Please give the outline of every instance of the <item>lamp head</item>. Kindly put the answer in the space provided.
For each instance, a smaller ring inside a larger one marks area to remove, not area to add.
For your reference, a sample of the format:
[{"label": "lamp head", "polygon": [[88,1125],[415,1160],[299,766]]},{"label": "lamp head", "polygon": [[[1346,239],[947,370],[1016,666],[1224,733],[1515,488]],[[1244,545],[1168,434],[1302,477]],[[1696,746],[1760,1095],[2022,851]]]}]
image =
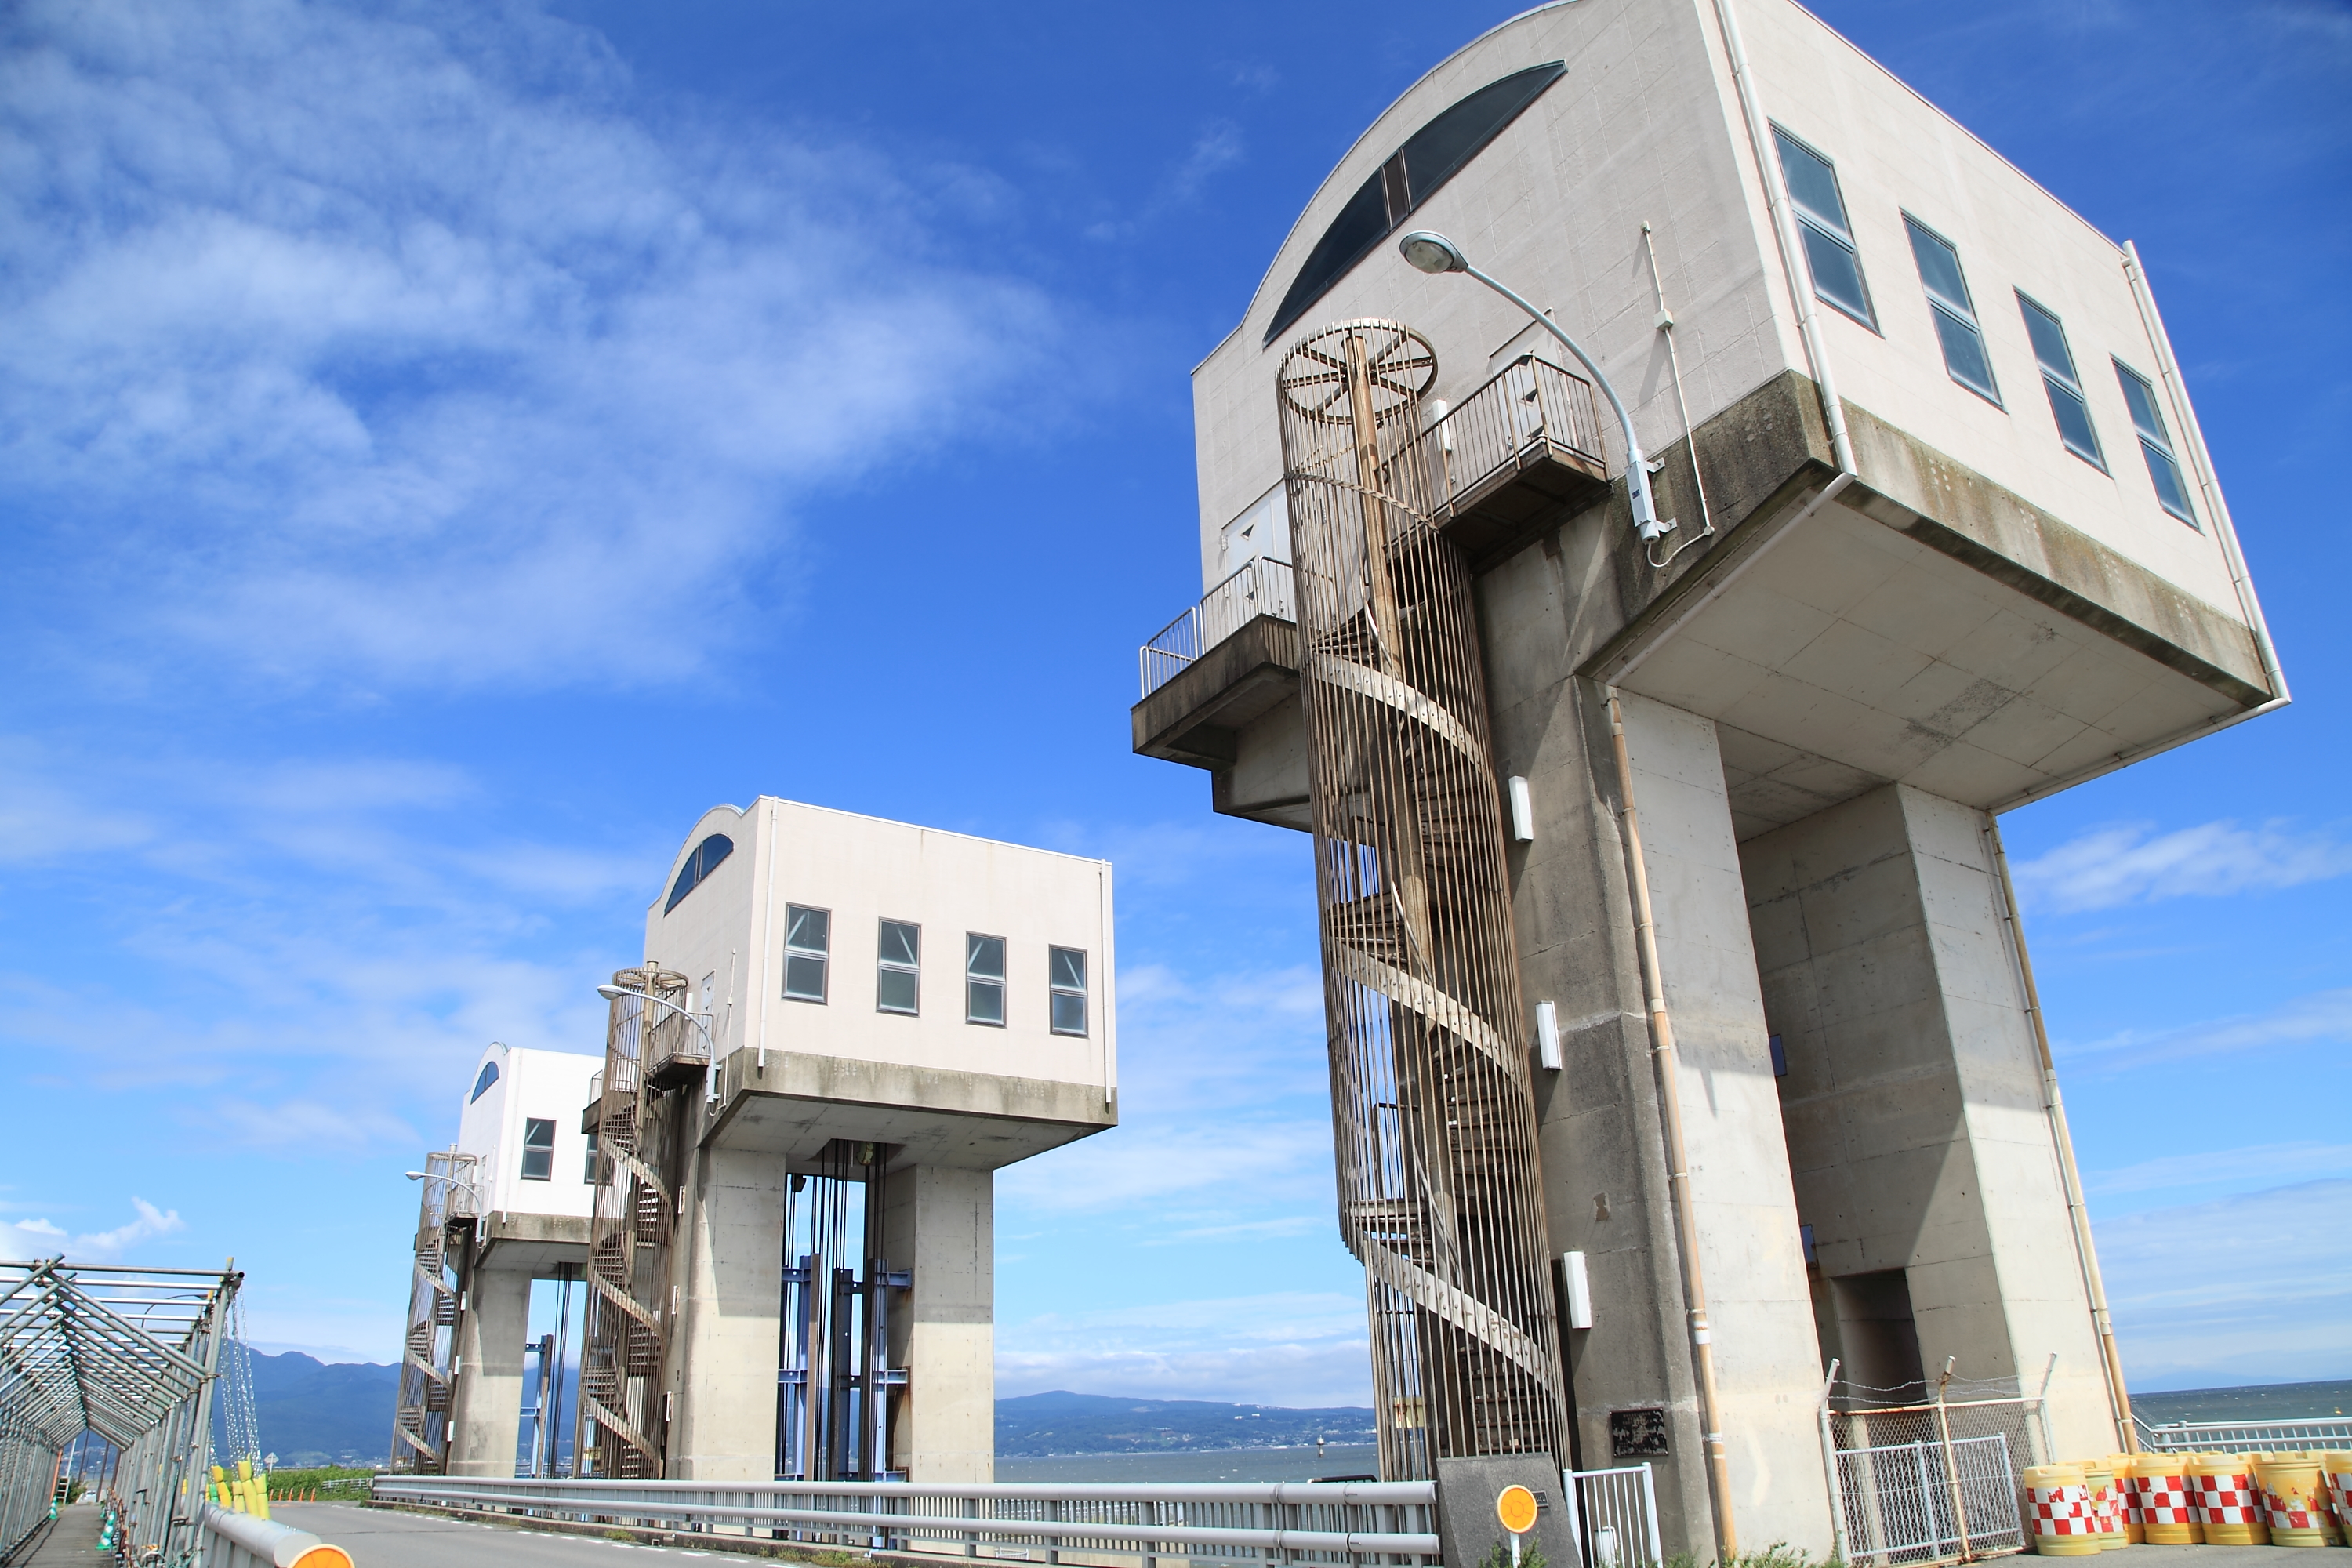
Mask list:
[{"label": "lamp head", "polygon": [[415,1171],[403,1173],[407,1180],[417,1181],[425,1179],[425,1173]]},{"label": "lamp head", "polygon": [[1417,230],[1404,235],[1399,242],[1400,251],[1410,265],[1425,273],[1435,274],[1466,271],[1469,264],[1459,247],[1446,237],[1433,231]]},{"label": "lamp head", "polygon": [[617,1000],[624,996],[632,994],[616,985],[607,984],[599,985],[595,988],[598,994],[609,1000]]}]

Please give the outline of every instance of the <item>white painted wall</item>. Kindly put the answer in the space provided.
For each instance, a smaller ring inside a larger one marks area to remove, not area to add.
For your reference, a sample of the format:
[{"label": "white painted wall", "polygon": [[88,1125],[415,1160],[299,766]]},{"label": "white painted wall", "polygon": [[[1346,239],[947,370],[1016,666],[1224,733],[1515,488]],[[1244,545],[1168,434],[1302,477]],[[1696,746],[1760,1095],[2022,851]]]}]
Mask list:
[{"label": "white painted wall", "polygon": [[[1098,1085],[1108,1094],[1117,1084],[1110,868],[1109,863],[761,796],[751,808],[713,807],[687,836],[646,917],[646,959],[689,976],[697,1008],[709,977],[716,1055],[765,1047],[904,1065]],[[824,908],[832,913],[828,998],[823,1005],[782,997],[788,905]],[[887,1015],[877,1008],[877,927],[887,918],[923,928],[919,1016]],[[1007,939],[1007,1021],[1003,1028],[967,1023],[964,998],[965,940],[972,932]],[[1058,945],[1087,953],[1087,1033],[1080,1037],[1049,1030],[1048,949]],[[735,850],[670,912],[662,909],[685,858],[713,832],[731,837]]]},{"label": "white painted wall", "polygon": [[[1365,315],[1400,320],[1432,339],[1442,367],[1432,395],[1456,403],[1487,376],[1490,358],[1528,329],[1523,315],[1472,280],[1414,273],[1386,240],[1268,348],[1259,339],[1307,255],[1356,187],[1414,131],[1475,89],[1529,65],[1561,58],[1569,73],[1408,220],[1452,235],[1478,264],[1550,310],[1605,368],[1651,451],[1681,438],[1641,229],[1651,224],[1693,418],[1700,422],[1785,369],[1811,372],[1711,0],[1572,0],[1514,18],[1437,66],[1378,119],[1310,200],[1238,326],[1193,372],[1203,586],[1218,577],[1220,531],[1280,477],[1273,381],[1286,347],[1318,325]],[[2204,497],[2200,533],[2159,508],[2109,356],[2118,357],[2155,384],[2184,477],[2193,485],[2185,409],[2167,399],[2150,338],[2123,270],[2120,247],[1791,0],[1735,0],[1765,112],[1834,161],[1878,321],[1876,332],[1820,304],[1827,353],[1843,396],[2008,488],[2233,618],[2244,619]],[[1906,207],[1957,246],[2004,400],[1999,409],[1949,379],[1902,221]],[[2062,318],[2108,467],[2104,474],[2061,446],[2014,295],[2021,288]]]},{"label": "white painted wall", "polygon": [[[486,1049],[466,1081],[457,1137],[458,1151],[478,1157],[477,1185],[482,1211],[587,1217],[592,1210],[593,1189],[585,1180],[587,1141],[580,1127],[582,1110],[589,1097],[589,1079],[602,1068],[603,1056],[516,1048],[495,1042]],[[550,1180],[524,1180],[520,1173],[527,1119],[548,1119],[555,1123],[555,1142]],[[498,1067],[498,1079],[476,1098],[475,1088],[486,1068]]]}]

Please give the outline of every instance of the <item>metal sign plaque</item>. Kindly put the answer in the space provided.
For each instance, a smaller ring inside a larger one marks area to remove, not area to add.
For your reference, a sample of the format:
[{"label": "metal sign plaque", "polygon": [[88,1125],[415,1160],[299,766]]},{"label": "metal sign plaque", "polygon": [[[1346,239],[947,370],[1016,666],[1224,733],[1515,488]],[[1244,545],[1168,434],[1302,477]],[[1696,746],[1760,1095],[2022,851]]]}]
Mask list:
[{"label": "metal sign plaque", "polygon": [[1663,1458],[1669,1455],[1668,1426],[1664,1410],[1658,1407],[1612,1411],[1608,1419],[1612,1455],[1618,1459],[1641,1459]]}]

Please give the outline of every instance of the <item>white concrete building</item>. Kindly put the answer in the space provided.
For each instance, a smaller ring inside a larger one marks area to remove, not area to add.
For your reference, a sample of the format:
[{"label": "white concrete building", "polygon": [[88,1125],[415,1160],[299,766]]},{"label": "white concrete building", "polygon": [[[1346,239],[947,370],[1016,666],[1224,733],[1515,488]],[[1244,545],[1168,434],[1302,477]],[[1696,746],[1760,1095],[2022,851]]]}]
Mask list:
[{"label": "white concrete building", "polygon": [[525,1389],[530,1291],[534,1279],[585,1280],[577,1421],[580,1473],[683,1479],[993,1479],[993,1171],[1116,1124],[1118,1091],[1110,868],[1108,863],[761,796],[747,808],[716,806],[688,834],[647,910],[646,960],[600,988],[611,1009],[603,1056],[488,1047],[469,1081],[456,1149],[433,1155],[420,1262],[398,1465],[492,1477],[514,1474]]},{"label": "white concrete building", "polygon": [[593,1174],[588,1161],[591,1141],[581,1129],[579,1109],[589,1098],[591,1081],[602,1065],[602,1058],[578,1053],[516,1048],[493,1041],[478,1062],[460,1112],[457,1150],[475,1158],[475,1185],[481,1211],[586,1218],[592,1210]]},{"label": "white concrete building", "polygon": [[[1373,1282],[1375,1321],[1419,1321],[1423,1345],[1500,1346],[1569,1411],[1561,1459],[1654,1458],[1671,1551],[1782,1540],[1822,1552],[1833,1544],[1816,1417],[1828,1363],[1862,1384],[1916,1386],[1952,1356],[1961,1376],[2050,1385],[2059,1449],[2111,1450],[2122,1403],[2094,1309],[2095,1270],[1992,819],[1998,813],[2283,703],[2287,694],[2189,399],[2138,259],[1790,0],[1568,0],[1514,17],[1433,68],[1370,126],[1304,209],[1235,330],[1193,372],[1204,601],[1146,648],[1135,749],[1209,772],[1214,810],[1317,834],[1322,870],[1379,862],[1324,906],[1335,1056],[1370,1030],[1516,1052],[1496,1089],[1528,1100],[1544,1255],[1580,1254],[1595,1302],[1590,1329],[1527,1318],[1444,1262],[1469,1223],[1442,1173],[1361,1212],[1451,1233]],[[1449,930],[1423,876],[1472,842],[1504,868],[1513,1016],[1468,1001],[1435,955],[1373,923],[1371,894],[1389,896],[1404,932]],[[1438,230],[1576,337],[1624,401],[1670,531],[1646,542],[1631,527],[1624,435],[1580,363],[1510,302],[1463,275],[1424,275],[1398,254],[1408,231]],[[1416,1393],[1383,1394],[1396,1456],[1475,1454],[1521,1444],[1469,1405],[1450,1427],[1423,1400],[1450,1375],[1425,1352]],[[1410,673],[1457,577],[1475,627],[1441,679]],[[1431,771],[1444,755],[1485,780],[1466,817]],[[1421,1157],[1407,1132],[1366,1131],[1367,1167]],[[1687,1197],[1677,1198],[1665,1124],[1678,1110],[1688,1152]],[[1653,907],[1661,994],[1643,984],[1643,915]],[[1647,876],[1633,884],[1626,814],[1638,808]],[[1677,1038],[1654,1074],[1654,994]],[[1312,431],[1352,423],[1355,447],[1312,451]],[[1685,1328],[1697,1283],[1710,1312],[1704,1351]],[[1355,999],[1369,985],[1391,1011],[1367,1025]],[[1342,1204],[1350,1246],[1376,1245]],[[1612,694],[1631,765],[1616,765]]]}]

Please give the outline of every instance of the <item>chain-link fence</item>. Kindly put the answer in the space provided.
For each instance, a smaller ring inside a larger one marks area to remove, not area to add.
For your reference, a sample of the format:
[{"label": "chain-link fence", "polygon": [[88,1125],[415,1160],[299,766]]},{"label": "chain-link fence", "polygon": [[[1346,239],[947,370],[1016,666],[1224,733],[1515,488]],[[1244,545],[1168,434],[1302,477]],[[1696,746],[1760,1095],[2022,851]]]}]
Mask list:
[{"label": "chain-link fence", "polygon": [[1937,1385],[1888,1390],[1832,1381],[1823,1419],[1837,1469],[1839,1556],[1850,1563],[1898,1566],[1953,1563],[2023,1551],[2029,1544],[2019,1510],[2023,1468],[2050,1462],[2050,1437],[2044,1400],[2021,1394],[2014,1381],[1948,1378]]}]

